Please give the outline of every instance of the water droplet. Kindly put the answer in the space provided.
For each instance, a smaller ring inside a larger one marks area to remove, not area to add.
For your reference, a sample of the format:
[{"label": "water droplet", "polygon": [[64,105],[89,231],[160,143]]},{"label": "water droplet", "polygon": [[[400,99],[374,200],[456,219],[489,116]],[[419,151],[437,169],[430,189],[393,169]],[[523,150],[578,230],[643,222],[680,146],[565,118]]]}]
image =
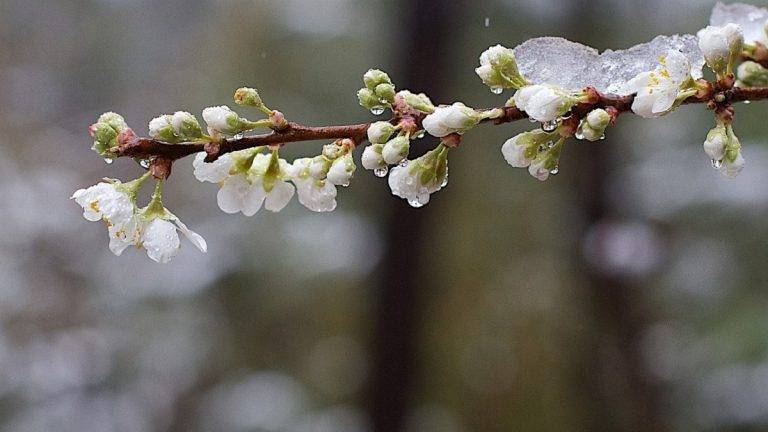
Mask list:
[{"label": "water droplet", "polygon": [[557,175],[559,172],[559,166],[555,166],[550,172],[551,175]]},{"label": "water droplet", "polygon": [[529,119],[528,117],[529,122],[533,123],[537,123],[538,121],[534,119],[529,117]]},{"label": "water droplet", "polygon": [[243,138],[244,136],[244,134],[242,133],[238,133],[233,136],[234,139],[238,139],[238,140]]},{"label": "water droplet", "polygon": [[375,176],[380,178],[384,177],[388,174],[388,170],[389,170],[387,166],[382,166],[384,167],[379,167],[374,169],[373,171]]},{"label": "water droplet", "polygon": [[555,120],[551,121],[543,122],[541,126],[542,130],[546,131],[547,132],[551,132],[555,130],[557,128],[558,124],[557,120]]},{"label": "water droplet", "polygon": [[484,25],[487,29],[490,25],[490,17],[485,17],[484,21]]},{"label": "water droplet", "polygon": [[409,162],[410,161],[406,158],[405,158],[399,162],[399,166],[404,167],[408,166]]},{"label": "water droplet", "polygon": [[575,135],[574,135],[576,139],[581,140],[583,140],[585,137],[581,129],[580,129],[576,131]]},{"label": "water droplet", "polygon": [[547,144],[547,148],[553,148],[556,144],[556,142],[554,141],[549,141]]},{"label": "water droplet", "polygon": [[104,160],[105,163],[108,164],[112,164],[114,162],[114,158],[109,157],[105,157]]},{"label": "water droplet", "polygon": [[146,159],[141,159],[139,162],[139,164],[142,168],[147,169],[150,167],[150,160]]},{"label": "water droplet", "polygon": [[383,114],[385,110],[385,107],[383,106],[378,106],[378,105],[371,108],[370,111],[373,115],[378,115],[376,116]]},{"label": "water droplet", "polygon": [[425,132],[423,129],[416,134],[416,138],[419,139],[423,138],[425,136]]},{"label": "water droplet", "polygon": [[744,102],[744,104],[750,104],[751,102],[750,100],[746,100],[742,102]]},{"label": "water droplet", "polygon": [[503,91],[503,87],[497,86],[492,86],[491,88],[490,86],[490,91],[494,94],[501,94]]},{"label": "water droplet", "polygon": [[440,186],[442,188],[446,187],[448,184],[448,176],[446,175],[442,182]]},{"label": "water droplet", "polygon": [[712,167],[716,169],[720,169],[723,165],[723,161],[721,160],[712,159],[711,162]]},{"label": "water droplet", "polygon": [[604,134],[599,137],[600,140],[604,140],[606,138]]},{"label": "water droplet", "polygon": [[415,208],[419,208],[423,206],[425,204],[421,201],[416,197],[417,198],[412,198],[408,199],[408,204],[413,207]]}]

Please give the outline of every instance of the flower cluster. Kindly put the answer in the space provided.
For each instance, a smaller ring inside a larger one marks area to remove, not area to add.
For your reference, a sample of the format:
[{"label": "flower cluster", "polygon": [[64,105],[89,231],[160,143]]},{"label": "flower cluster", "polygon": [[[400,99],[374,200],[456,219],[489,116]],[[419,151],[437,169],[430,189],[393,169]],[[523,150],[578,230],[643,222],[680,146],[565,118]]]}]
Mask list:
[{"label": "flower cluster", "polygon": [[206,242],[201,236],[187,228],[176,216],[163,206],[161,199],[161,182],[157,183],[156,189],[149,204],[143,208],[138,208],[136,204],[137,191],[149,176],[148,174],[127,184],[111,179],[88,188],[76,191],[71,198],[83,208],[83,217],[90,221],[102,221],[106,224],[110,240],[109,249],[118,257],[128,246],[134,246],[139,249],[145,249],[148,257],[159,263],[167,263],[180,250],[179,230],[196,247],[203,252],[207,251]]},{"label": "flower cluster", "polygon": [[627,83],[628,89],[636,94],[632,106],[632,111],[636,114],[648,118],[659,117],[669,112],[689,97],[696,93],[696,84],[691,75],[691,67],[687,57],[677,50],[669,50],[666,54],[660,57],[658,66],[655,70],[641,73]]}]

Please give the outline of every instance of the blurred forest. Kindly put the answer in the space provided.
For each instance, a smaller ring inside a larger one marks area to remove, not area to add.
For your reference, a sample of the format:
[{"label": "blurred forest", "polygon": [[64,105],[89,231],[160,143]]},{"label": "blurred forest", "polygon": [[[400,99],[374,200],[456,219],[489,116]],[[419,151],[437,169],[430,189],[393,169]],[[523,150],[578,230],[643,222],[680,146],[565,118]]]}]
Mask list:
[{"label": "blurred forest", "polygon": [[[450,158],[450,185],[419,210],[391,195],[386,182],[360,169],[350,187],[339,192],[339,208],[331,214],[313,214],[294,202],[279,214],[261,212],[252,218],[226,215],[216,207],[215,186],[194,180],[190,160],[177,163],[165,194],[166,205],[209,241],[210,251],[203,256],[187,244],[173,262],[161,267],[134,250],[116,258],[109,252],[103,227],[84,221],[70,193],[106,176],[133,179],[141,169],[128,159],[107,166],[91,150],[86,128],[104,111],[118,111],[142,136],[156,114],[231,103],[232,90],[243,85],[258,86],[265,101],[292,119],[314,125],[371,121],[374,117],[356,104],[363,72],[375,66],[388,72],[398,87],[428,93],[434,101],[493,107],[509,97],[492,95],[474,74],[479,53],[496,42],[512,47],[533,36],[561,36],[600,48],[625,48],[662,34],[693,33],[707,24],[712,1],[684,0],[481,0],[163,0],[0,0],[0,221],[0,431],[435,432],[560,431],[768,431],[768,156],[765,102],[738,106],[735,126],[749,164],[739,178],[730,181],[711,168],[701,146],[713,117],[703,107],[689,106],[656,121],[624,116],[605,141],[568,143],[559,174],[543,184],[506,164],[499,150],[504,140],[532,126],[526,122],[474,129]],[[286,146],[288,158],[318,154],[322,142]],[[435,142],[422,139],[415,153],[427,151]]]}]

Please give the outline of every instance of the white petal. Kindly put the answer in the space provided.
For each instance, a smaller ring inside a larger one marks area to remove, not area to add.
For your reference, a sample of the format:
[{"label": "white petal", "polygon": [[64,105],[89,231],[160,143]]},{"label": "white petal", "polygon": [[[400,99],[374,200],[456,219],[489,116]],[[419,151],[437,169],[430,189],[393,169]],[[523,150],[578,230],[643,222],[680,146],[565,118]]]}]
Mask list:
[{"label": "white petal", "polygon": [[289,203],[295,192],[294,186],[284,181],[278,180],[271,191],[267,194],[264,206],[267,210],[274,212],[278,212],[284,208]]},{"label": "white petal", "polygon": [[242,205],[241,209],[243,214],[250,217],[257,213],[260,208],[261,208],[267,194],[263,187],[261,179],[257,179],[250,185],[242,199]]},{"label": "white petal", "polygon": [[203,253],[207,252],[207,244],[205,240],[202,236],[191,230],[177,217],[173,216],[171,220],[188,240]]},{"label": "white petal", "polygon": [[200,181],[204,182],[219,183],[227,178],[234,162],[229,154],[222,155],[215,161],[211,163],[203,162],[206,156],[206,152],[200,152],[195,157],[193,164],[195,177]]},{"label": "white petal", "polygon": [[227,213],[234,214],[243,210],[245,196],[248,192],[250,185],[243,175],[236,175],[227,179],[217,194],[217,201],[221,210]]},{"label": "white petal", "polygon": [[180,241],[174,224],[166,220],[157,218],[150,221],[147,225],[142,236],[142,243],[147,252],[148,257],[159,263],[167,263],[178,252],[180,245]]}]

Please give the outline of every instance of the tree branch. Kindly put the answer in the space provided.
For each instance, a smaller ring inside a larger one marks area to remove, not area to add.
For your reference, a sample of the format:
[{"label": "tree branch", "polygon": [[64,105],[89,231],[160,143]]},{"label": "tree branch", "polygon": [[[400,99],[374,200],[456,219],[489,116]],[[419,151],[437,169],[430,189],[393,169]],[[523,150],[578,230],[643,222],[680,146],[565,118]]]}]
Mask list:
[{"label": "tree branch", "polygon": [[[349,138],[360,144],[366,139],[369,123],[346,125],[314,127],[290,122],[286,127],[266,134],[226,139],[220,142],[188,142],[172,144],[149,138],[135,136],[116,148],[114,152],[116,157],[129,157],[161,160],[167,165],[178,159],[203,151],[208,153],[207,161],[212,161],[226,153],[259,146],[278,145],[293,142]],[[768,99],[768,87],[758,87],[722,89],[710,84],[709,89],[687,99],[684,104],[707,103],[710,108],[724,107],[733,102]],[[589,102],[579,103],[572,108],[573,116],[577,119],[582,118],[593,109],[602,108],[609,110],[614,120],[622,113],[630,112],[634,95],[621,96],[601,93],[593,88],[586,88]],[[516,107],[500,107],[503,111],[503,115],[494,119],[486,119],[483,123],[503,124],[527,118],[527,114]],[[401,113],[396,110],[393,121],[411,120],[418,129],[425,115],[411,110]],[[166,171],[170,174],[170,165]]]}]

